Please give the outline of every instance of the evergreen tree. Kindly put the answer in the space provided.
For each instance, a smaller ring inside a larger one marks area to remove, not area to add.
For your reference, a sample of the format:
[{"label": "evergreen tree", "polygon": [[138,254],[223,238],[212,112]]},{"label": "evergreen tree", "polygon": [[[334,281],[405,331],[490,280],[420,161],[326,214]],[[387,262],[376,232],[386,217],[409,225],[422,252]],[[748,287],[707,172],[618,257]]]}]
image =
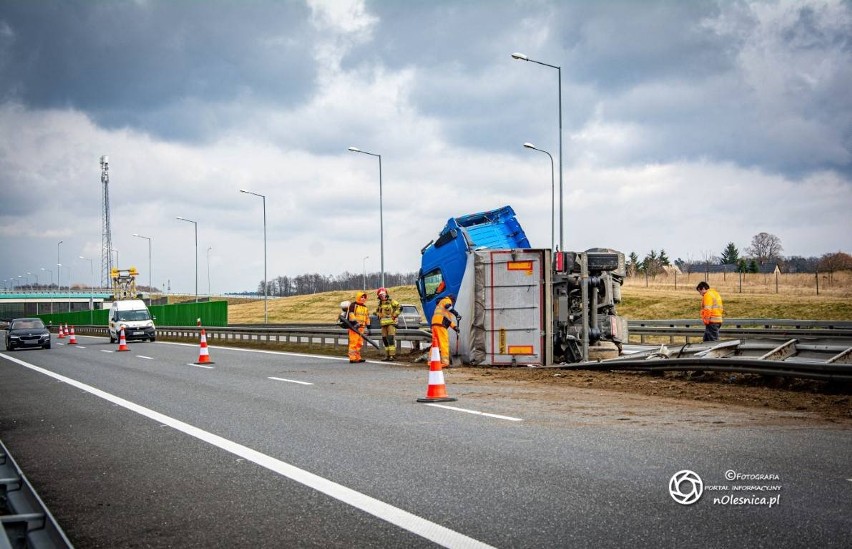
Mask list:
[{"label": "evergreen tree", "polygon": [[726,247],[723,251],[721,255],[721,263],[735,265],[739,264],[740,259],[739,252],[737,248],[733,242],[729,242]]},{"label": "evergreen tree", "polygon": [[627,276],[631,277],[636,275],[638,271],[639,267],[639,260],[638,256],[635,252],[631,252],[628,257],[627,270]]}]

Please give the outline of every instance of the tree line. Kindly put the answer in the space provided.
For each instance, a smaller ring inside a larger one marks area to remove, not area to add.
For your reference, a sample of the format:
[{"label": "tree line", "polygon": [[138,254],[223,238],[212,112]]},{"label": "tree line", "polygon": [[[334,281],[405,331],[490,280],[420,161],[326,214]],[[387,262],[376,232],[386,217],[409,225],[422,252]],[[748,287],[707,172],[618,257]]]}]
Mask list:
[{"label": "tree line", "polygon": [[844,270],[852,270],[852,255],[842,252],[826,253],[820,257],[782,256],[783,248],[780,238],[770,233],[762,232],[753,237],[749,246],[741,253],[735,243],[729,242],[718,256],[710,252],[703,252],[700,259],[687,258],[671,261],[663,248],[659,252],[652,250],[641,259],[634,251],[629,254],[626,267],[628,276],[646,275],[655,276],[665,271],[669,267],[675,266],[682,272],[702,272],[707,266],[730,265],[733,272],[752,273],[760,272],[761,267],[767,265],[777,265],[782,272],[797,273],[834,272]]},{"label": "tree line", "polygon": [[[352,273],[348,271],[338,275],[324,275],[316,273],[299,275],[294,277],[281,276],[268,280],[266,289],[269,296],[284,297],[342,290],[375,289],[381,286],[381,273]],[[389,273],[385,272],[385,287],[414,285],[417,278],[417,272],[401,273]],[[256,292],[260,295],[264,294],[264,281],[259,281]]]},{"label": "tree line", "polygon": [[[732,271],[746,273],[759,271],[761,265],[777,264],[783,272],[798,273],[833,272],[852,269],[852,256],[843,252],[828,253],[818,257],[782,256],[783,247],[779,237],[763,232],[754,236],[742,253],[734,242],[729,242],[718,255],[705,251],[700,259],[670,259],[664,249],[650,251],[641,259],[634,251],[629,254],[626,267],[628,276],[646,275],[655,276],[674,266],[682,272],[702,272],[710,265],[732,265]],[[342,290],[375,289],[381,286],[381,272],[353,273],[348,271],[338,275],[304,274],[292,277],[280,276],[268,280],[266,289],[269,296],[284,297]],[[418,273],[413,271],[406,273],[385,273],[385,286],[390,287],[415,285]],[[264,284],[261,280],[257,286],[257,294],[264,295]]]}]

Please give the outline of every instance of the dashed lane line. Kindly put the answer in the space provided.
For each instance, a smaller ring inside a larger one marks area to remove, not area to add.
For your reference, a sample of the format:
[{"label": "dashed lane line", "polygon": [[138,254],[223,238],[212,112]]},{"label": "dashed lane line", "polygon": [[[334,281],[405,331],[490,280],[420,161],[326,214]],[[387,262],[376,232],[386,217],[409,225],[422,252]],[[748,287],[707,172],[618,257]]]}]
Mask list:
[{"label": "dashed lane line", "polygon": [[304,385],[313,385],[313,383],[301,381],[275,377],[268,377],[268,379],[273,380],[286,382]]},{"label": "dashed lane line", "polygon": [[523,419],[514,417],[488,413],[483,412],[450,406],[433,403],[428,403],[426,405],[440,408],[467,413],[476,415],[480,415],[494,418],[499,419],[518,422],[523,421]]},{"label": "dashed lane line", "polygon": [[224,450],[317,491],[430,541],[444,547],[492,548],[485,543],[337,483],[252,449],[122,398],[78,381],[4,354],[0,354],[3,358],[72,386],[181,432]]}]

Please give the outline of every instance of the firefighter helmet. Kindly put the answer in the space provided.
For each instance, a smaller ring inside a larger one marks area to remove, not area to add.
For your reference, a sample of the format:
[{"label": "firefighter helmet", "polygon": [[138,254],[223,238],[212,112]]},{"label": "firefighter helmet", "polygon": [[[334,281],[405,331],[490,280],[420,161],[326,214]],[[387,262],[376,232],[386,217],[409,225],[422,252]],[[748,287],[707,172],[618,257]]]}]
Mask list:
[{"label": "firefighter helmet", "polygon": [[378,289],[376,293],[377,295],[377,297],[382,298],[383,295],[386,296],[388,295],[386,288],[382,287]]}]

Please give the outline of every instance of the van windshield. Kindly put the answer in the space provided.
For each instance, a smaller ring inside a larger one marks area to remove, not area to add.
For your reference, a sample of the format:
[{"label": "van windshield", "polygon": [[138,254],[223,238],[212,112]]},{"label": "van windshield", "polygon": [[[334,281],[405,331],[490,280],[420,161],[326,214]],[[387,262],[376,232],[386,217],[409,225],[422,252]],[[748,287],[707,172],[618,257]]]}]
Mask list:
[{"label": "van windshield", "polygon": [[118,321],[141,321],[150,320],[150,316],[148,310],[128,310],[124,311],[117,311]]}]

